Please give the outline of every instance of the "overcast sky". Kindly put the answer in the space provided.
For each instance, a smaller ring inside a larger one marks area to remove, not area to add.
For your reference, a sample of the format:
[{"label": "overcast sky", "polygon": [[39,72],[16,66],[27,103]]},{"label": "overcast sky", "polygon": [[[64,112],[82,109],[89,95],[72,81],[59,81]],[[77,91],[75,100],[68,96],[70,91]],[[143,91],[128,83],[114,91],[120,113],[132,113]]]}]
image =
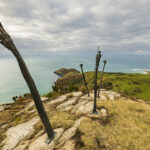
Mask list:
[{"label": "overcast sky", "polygon": [[[99,44],[103,51],[110,52],[130,53],[139,54],[150,54],[150,0],[0,0],[0,21],[11,36],[19,50],[23,53],[35,52],[54,51],[92,50],[95,50]],[[1,45],[0,47],[1,53],[5,53]]]}]

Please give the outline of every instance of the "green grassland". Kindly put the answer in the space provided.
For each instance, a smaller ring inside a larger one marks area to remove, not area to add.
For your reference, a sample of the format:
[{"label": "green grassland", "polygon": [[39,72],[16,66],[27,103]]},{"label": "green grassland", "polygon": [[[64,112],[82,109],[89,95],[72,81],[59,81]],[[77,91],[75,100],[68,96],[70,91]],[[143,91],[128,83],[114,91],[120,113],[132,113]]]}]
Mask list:
[{"label": "green grassland", "polygon": [[[146,74],[130,73],[104,73],[102,87],[108,90],[112,90],[123,94],[132,98],[147,100],[150,100],[150,74]],[[66,93],[67,92],[77,91],[78,90],[85,91],[84,82],[83,84],[82,75],[79,73],[69,73],[58,79],[53,87],[54,92]],[[88,87],[91,91],[93,88],[94,76],[94,72],[87,72],[86,71],[85,76],[88,86]],[[98,76],[98,86],[100,83],[101,73],[99,71]]]}]

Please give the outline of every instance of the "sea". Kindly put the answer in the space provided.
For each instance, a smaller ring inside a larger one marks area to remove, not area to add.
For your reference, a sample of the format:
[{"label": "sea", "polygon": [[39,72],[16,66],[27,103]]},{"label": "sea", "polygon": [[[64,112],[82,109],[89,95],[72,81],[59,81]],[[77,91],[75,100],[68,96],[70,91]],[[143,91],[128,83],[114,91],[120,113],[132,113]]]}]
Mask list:
[{"label": "sea", "polygon": [[[26,64],[32,76],[41,95],[45,94],[51,91],[52,91],[52,86],[58,78],[57,74],[52,73],[56,70],[60,68],[74,68],[80,70],[80,64],[83,64],[83,67],[84,71],[93,71],[95,67],[95,59],[96,51],[92,52],[82,52],[76,51],[78,52],[61,52],[63,53],[55,52],[46,54],[42,55],[42,54],[31,56],[25,56],[23,57]],[[13,102],[12,97],[15,96],[22,95],[25,93],[29,93],[29,90],[27,85],[23,78],[16,60],[13,56],[6,56],[4,57],[0,57],[0,103],[11,103]],[[103,64],[102,60],[106,59],[107,61],[106,67],[105,70],[107,72],[113,72],[136,73],[146,73],[142,70],[149,70],[150,68],[150,60],[148,55],[137,55],[113,54],[107,53],[102,55],[99,70],[102,70]]]}]

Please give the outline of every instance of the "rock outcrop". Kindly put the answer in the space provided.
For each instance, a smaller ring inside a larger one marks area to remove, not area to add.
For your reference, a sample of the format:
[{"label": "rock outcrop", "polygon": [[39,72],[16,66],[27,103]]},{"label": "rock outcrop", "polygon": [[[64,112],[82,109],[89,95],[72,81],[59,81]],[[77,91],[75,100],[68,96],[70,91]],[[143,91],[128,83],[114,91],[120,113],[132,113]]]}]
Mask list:
[{"label": "rock outcrop", "polygon": [[68,69],[64,68],[61,68],[61,69],[56,70],[54,73],[61,77],[68,73],[72,72],[73,73],[79,73],[81,72],[73,68]]},{"label": "rock outcrop", "polygon": [[[54,140],[49,144],[45,143],[46,138],[46,134],[43,129],[37,131],[35,127],[39,122],[39,117],[37,116],[35,107],[33,102],[30,102],[25,108],[15,114],[20,115],[21,115],[25,113],[28,113],[28,115],[32,114],[36,114],[35,116],[28,121],[20,124],[19,125],[8,128],[5,133],[6,136],[2,142],[1,146],[3,150],[27,150],[25,149],[34,150],[52,150],[56,149],[63,150],[75,150],[76,148],[76,139],[75,141],[76,134],[81,123],[84,119],[89,118],[100,119],[104,117],[107,117],[108,113],[107,109],[103,108],[99,108],[97,111],[97,114],[92,114],[93,104],[93,92],[90,93],[91,97],[88,97],[88,95],[83,95],[82,92],[74,92],[70,94],[71,96],[68,94],[63,95],[53,100],[51,100],[45,97],[41,98],[46,108],[46,112],[51,112],[52,108],[55,116],[55,112],[59,111],[63,112],[67,112],[70,114],[79,116],[74,120],[74,121],[73,125],[67,129],[63,128],[57,128],[54,130],[56,133]],[[120,96],[121,95],[117,93],[112,91],[108,91],[102,90],[101,95],[99,99],[97,99],[98,101],[117,100]],[[5,111],[4,110],[1,106],[1,111]]]}]

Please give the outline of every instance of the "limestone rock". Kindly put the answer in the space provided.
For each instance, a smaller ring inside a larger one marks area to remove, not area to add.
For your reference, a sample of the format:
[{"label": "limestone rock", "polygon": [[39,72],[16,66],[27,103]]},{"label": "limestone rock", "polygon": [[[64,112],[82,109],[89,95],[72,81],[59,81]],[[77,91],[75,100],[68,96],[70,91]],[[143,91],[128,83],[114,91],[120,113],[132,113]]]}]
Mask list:
[{"label": "limestone rock", "polygon": [[43,101],[46,101],[50,99],[46,97],[41,97],[42,102]]},{"label": "limestone rock", "polygon": [[56,104],[60,102],[62,102],[66,100],[66,95],[63,95],[57,98],[58,99],[53,100],[48,103],[50,105]]},{"label": "limestone rock", "polygon": [[31,120],[22,124],[18,125],[14,127],[9,128],[6,133],[7,138],[3,141],[4,145],[5,146],[1,149],[4,150],[10,150],[14,149],[19,142],[31,136],[34,131],[34,126],[39,120],[40,119],[36,117]]},{"label": "limestone rock", "polygon": [[75,104],[77,100],[78,99],[74,98],[73,99],[66,101],[66,102],[61,104],[56,107],[56,109],[65,109],[67,107]]},{"label": "limestone rock", "polygon": [[80,92],[74,92],[72,93],[74,97],[78,97],[82,96],[82,92],[78,91]]},{"label": "limestone rock", "polygon": [[100,98],[97,100],[103,100],[103,101],[107,100],[107,97],[104,95],[100,94]]},{"label": "limestone rock", "polygon": [[78,106],[74,108],[71,112],[73,113],[84,114],[91,113],[93,108],[93,102],[89,102],[83,101],[85,102],[81,102],[80,105],[76,105]]},{"label": "limestone rock", "polygon": [[30,141],[26,141],[22,143],[13,150],[25,150],[27,147]]},{"label": "limestone rock", "polygon": [[50,144],[48,144],[44,141],[46,141],[47,134],[45,133],[44,135],[40,136],[36,139],[34,140],[36,141],[34,141],[30,144],[28,149],[31,150],[53,150],[55,146],[56,142],[60,137],[63,133],[64,131],[64,129],[60,128],[53,130],[57,133],[56,134],[54,138]]},{"label": "limestone rock", "polygon": [[79,113],[83,112],[84,108],[84,105],[89,102],[87,101],[83,100],[85,101],[78,101],[80,102],[76,104],[72,110],[71,113]]},{"label": "limestone rock", "polygon": [[58,146],[57,144],[56,149],[58,149],[62,147],[62,145],[66,145],[66,142],[72,138],[76,133],[77,129],[79,126],[82,120],[86,118],[84,117],[81,118],[74,122],[76,123],[70,128],[66,130],[62,136],[58,141]]},{"label": "limestone rock", "polygon": [[5,108],[3,105],[0,105],[0,111],[3,111]]},{"label": "limestone rock", "polygon": [[103,108],[99,109],[101,110],[97,110],[97,113],[91,113],[86,115],[91,118],[99,119],[103,117],[107,117],[108,114],[107,109]]}]

